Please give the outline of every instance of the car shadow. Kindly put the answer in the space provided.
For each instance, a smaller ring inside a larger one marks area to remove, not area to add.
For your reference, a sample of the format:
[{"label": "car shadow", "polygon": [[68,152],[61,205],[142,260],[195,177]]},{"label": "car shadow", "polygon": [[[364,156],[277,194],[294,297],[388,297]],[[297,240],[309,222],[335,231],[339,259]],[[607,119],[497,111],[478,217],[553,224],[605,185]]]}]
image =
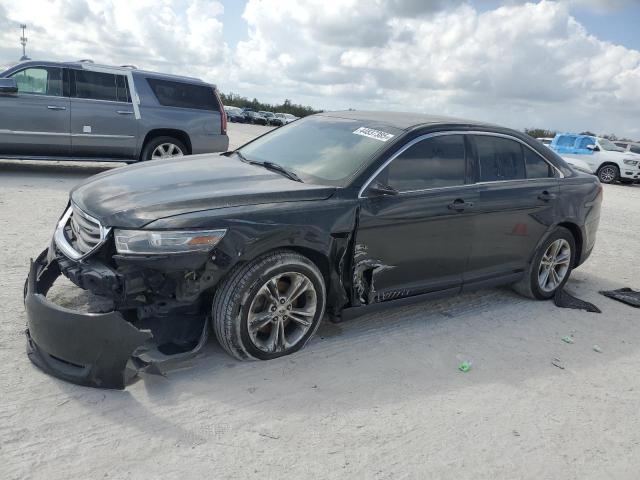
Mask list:
[{"label": "car shadow", "polygon": [[96,162],[95,164],[88,162],[69,162],[47,161],[17,160],[0,159],[0,174],[16,174],[27,177],[38,176],[50,176],[87,177],[108,170],[126,165],[125,163],[118,163]]}]

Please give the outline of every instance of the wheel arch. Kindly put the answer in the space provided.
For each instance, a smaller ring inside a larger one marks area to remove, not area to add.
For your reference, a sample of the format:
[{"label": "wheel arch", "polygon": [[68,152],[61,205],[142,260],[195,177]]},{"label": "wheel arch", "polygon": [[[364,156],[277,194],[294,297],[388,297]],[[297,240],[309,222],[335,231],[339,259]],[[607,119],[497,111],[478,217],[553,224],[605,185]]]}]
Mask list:
[{"label": "wheel arch", "polygon": [[147,144],[152,140],[157,137],[166,136],[175,138],[183,143],[186,147],[188,151],[187,153],[190,154],[192,153],[192,146],[191,141],[189,135],[185,131],[177,129],[165,128],[156,128],[147,132],[141,146],[140,153],[141,157]]},{"label": "wheel arch", "polygon": [[584,242],[583,238],[583,234],[580,228],[576,223],[566,221],[558,224],[557,227],[563,227],[570,231],[574,238],[576,246],[576,254],[574,257],[574,263],[571,267],[575,267],[579,264],[582,257]]}]

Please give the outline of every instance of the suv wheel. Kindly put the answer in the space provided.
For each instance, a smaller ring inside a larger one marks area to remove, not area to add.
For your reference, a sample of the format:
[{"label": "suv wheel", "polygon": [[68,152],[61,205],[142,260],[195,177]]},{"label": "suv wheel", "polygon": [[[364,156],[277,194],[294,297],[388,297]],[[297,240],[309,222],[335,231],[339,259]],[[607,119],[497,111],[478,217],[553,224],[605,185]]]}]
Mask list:
[{"label": "suv wheel", "polygon": [[143,160],[152,160],[175,157],[179,157],[188,154],[188,152],[184,144],[180,141],[172,137],[167,137],[164,136],[151,139],[145,146],[143,150],[142,157]]},{"label": "suv wheel", "polygon": [[304,256],[294,252],[284,250],[267,254],[237,268],[218,287],[214,296],[212,308],[212,325],[219,343],[231,355],[242,360],[266,360],[290,354],[302,348],[316,331],[324,314],[326,298],[324,278],[315,264]]},{"label": "suv wheel", "polygon": [[542,300],[552,298],[558,290],[562,288],[568,280],[573,266],[576,252],[575,240],[571,232],[563,227],[558,227],[539,247],[523,278],[518,283],[514,284],[514,289],[519,293],[530,298]]},{"label": "suv wheel", "polygon": [[610,184],[615,182],[619,178],[620,174],[619,166],[608,164],[600,167],[597,172],[597,175],[602,184],[603,183]]}]

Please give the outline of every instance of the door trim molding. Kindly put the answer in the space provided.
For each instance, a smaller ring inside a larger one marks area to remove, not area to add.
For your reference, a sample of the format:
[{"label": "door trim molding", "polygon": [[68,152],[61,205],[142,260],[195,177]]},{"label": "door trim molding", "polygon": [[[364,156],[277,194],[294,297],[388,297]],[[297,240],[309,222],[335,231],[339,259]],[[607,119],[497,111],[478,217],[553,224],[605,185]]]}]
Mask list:
[{"label": "door trim molding", "polygon": [[70,136],[70,133],[66,132],[52,132],[40,131],[42,132],[34,131],[20,131],[4,129],[0,129],[0,134],[4,134],[27,135],[33,135],[56,136]]}]

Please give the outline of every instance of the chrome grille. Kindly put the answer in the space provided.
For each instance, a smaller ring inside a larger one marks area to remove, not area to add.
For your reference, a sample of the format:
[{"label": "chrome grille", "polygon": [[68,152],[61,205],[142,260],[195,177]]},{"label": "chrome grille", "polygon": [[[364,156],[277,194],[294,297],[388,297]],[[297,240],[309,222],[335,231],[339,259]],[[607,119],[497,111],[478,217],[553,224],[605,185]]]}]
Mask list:
[{"label": "chrome grille", "polygon": [[72,204],[67,210],[58,223],[54,237],[55,242],[59,249],[68,257],[75,260],[81,259],[87,256],[97,249],[105,240],[110,229],[103,227],[98,220],[85,213],[76,206]]},{"label": "chrome grille", "polygon": [[69,223],[72,238],[68,238],[72,244],[80,253],[85,254],[91,251],[101,243],[101,227],[100,223],[85,214],[75,206],[72,206],[72,212]]}]

